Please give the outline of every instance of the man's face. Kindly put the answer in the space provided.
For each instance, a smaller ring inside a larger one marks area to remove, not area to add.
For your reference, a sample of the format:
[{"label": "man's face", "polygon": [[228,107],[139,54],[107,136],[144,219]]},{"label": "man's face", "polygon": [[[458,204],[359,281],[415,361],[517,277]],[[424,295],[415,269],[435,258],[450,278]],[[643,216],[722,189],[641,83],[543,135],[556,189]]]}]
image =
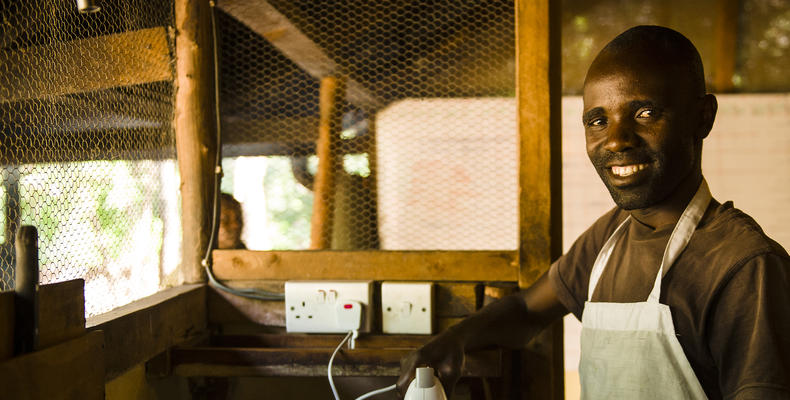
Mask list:
[{"label": "man's face", "polygon": [[233,249],[239,247],[241,240],[241,235],[243,226],[242,221],[241,210],[240,210],[223,202],[221,204],[220,223],[218,235],[218,242],[217,247],[220,249]]},{"label": "man's face", "polygon": [[699,124],[695,114],[695,97],[657,68],[632,68],[605,61],[591,72],[584,87],[584,112],[583,117],[588,155],[616,204],[626,210],[646,208],[666,199],[688,175],[698,169],[696,129]]}]

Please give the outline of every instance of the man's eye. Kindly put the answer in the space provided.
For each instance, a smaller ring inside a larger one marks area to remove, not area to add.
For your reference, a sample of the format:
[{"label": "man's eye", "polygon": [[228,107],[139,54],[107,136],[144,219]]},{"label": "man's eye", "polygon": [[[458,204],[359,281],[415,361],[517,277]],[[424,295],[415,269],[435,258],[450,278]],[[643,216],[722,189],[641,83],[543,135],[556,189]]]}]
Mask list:
[{"label": "man's eye", "polygon": [[588,126],[601,126],[605,125],[606,121],[605,118],[597,118],[593,119],[588,122]]},{"label": "man's eye", "polygon": [[654,116],[654,110],[650,109],[643,109],[638,112],[636,117],[639,118],[650,118]]}]

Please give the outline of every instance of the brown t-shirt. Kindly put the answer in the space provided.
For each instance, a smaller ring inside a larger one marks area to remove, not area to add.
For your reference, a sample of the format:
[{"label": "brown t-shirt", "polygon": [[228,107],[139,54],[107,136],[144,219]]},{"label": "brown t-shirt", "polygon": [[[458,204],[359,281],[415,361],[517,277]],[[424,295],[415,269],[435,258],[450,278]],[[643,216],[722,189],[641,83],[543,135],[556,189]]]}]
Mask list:
[{"label": "brown t-shirt", "polygon": [[[678,340],[709,399],[790,399],[790,257],[780,245],[766,236],[756,222],[729,202],[722,205],[713,200],[687,247],[680,255],[662,281],[660,302],[670,307]],[[656,231],[632,218],[625,233],[617,244],[593,294],[592,302],[645,302],[651,289],[673,227]],[[590,272],[597,255],[604,243],[628,214],[616,207],[596,221],[550,269],[549,277],[561,301],[580,320],[587,296]]]}]

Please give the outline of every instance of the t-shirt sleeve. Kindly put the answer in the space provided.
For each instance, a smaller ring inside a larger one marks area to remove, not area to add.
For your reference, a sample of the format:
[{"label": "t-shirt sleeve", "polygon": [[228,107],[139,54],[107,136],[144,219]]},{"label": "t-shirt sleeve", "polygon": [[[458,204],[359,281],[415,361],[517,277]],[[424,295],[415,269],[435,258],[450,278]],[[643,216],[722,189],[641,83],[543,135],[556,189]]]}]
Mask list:
[{"label": "t-shirt sleeve", "polygon": [[584,305],[587,295],[590,273],[598,253],[607,239],[628,215],[617,208],[614,208],[601,217],[576,240],[567,253],[562,256],[551,265],[549,272],[549,279],[553,286],[559,299],[568,310],[581,320]]},{"label": "t-shirt sleeve", "polygon": [[711,354],[718,369],[720,386],[725,399],[790,399],[790,320],[790,261],[786,254],[769,253],[751,258],[735,269],[718,294],[706,323]]}]

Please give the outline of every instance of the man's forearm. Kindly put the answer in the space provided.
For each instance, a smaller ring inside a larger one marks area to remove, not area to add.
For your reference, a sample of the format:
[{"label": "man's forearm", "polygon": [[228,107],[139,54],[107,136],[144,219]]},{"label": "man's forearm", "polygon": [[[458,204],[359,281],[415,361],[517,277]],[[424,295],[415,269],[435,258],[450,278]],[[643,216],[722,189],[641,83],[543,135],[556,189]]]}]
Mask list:
[{"label": "man's forearm", "polygon": [[448,330],[445,334],[453,336],[463,345],[465,352],[493,346],[500,346],[512,348],[521,348],[536,334],[540,331],[543,327],[536,318],[530,316],[526,302],[521,294],[515,294],[501,299],[483,308]]}]

